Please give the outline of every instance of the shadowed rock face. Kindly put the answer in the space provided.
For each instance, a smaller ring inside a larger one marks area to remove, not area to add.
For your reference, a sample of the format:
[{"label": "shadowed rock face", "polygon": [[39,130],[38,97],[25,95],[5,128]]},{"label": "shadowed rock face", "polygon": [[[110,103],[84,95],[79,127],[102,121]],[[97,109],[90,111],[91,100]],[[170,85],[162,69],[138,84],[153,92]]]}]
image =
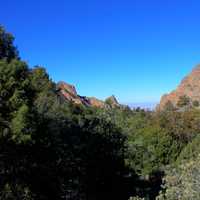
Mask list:
[{"label": "shadowed rock face", "polygon": [[161,99],[160,104],[156,108],[162,110],[168,102],[170,102],[175,106],[176,106],[180,98],[180,97],[185,96],[189,97],[191,101],[192,102],[196,101],[200,102],[200,65],[199,65],[195,67],[190,74],[183,79],[177,89],[168,94],[163,95]]},{"label": "shadowed rock face", "polygon": [[59,95],[66,101],[72,102],[76,104],[79,104],[87,106],[102,108],[106,108],[110,107],[114,108],[115,107],[119,107],[120,105],[117,100],[114,96],[107,98],[105,102],[94,97],[87,97],[78,95],[76,90],[75,86],[69,84],[64,82],[58,82],[57,85],[57,90]]}]

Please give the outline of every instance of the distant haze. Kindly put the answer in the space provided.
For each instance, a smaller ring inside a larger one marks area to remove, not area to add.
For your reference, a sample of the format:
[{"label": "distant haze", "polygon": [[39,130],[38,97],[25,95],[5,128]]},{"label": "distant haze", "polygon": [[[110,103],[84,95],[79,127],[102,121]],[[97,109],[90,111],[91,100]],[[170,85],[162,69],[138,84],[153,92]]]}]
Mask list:
[{"label": "distant haze", "polygon": [[136,103],[124,103],[127,105],[131,108],[135,108],[139,107],[143,109],[145,109],[154,110],[156,106],[158,103],[159,102],[140,102]]}]

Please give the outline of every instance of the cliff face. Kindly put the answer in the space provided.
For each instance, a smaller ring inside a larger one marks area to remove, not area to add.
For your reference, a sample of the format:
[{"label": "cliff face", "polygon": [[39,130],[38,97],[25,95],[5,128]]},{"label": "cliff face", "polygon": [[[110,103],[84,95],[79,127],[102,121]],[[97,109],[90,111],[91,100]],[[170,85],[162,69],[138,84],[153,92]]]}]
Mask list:
[{"label": "cliff face", "polygon": [[57,85],[57,91],[60,96],[66,101],[76,103],[74,104],[78,104],[86,106],[96,107],[101,108],[105,108],[111,107],[113,108],[122,106],[118,103],[118,102],[116,98],[113,96],[112,96],[108,98],[104,101],[98,99],[94,97],[87,97],[78,95],[76,90],[75,86],[69,84],[64,82],[58,82]]},{"label": "cliff face", "polygon": [[183,79],[177,89],[168,94],[163,95],[161,99],[160,103],[157,108],[158,109],[163,109],[168,102],[170,102],[175,106],[177,106],[177,104],[179,101],[181,97],[185,96],[189,98],[191,103],[195,101],[200,102],[200,65],[198,65],[198,66],[194,68],[190,74]]},{"label": "cliff face", "polygon": [[64,82],[60,82],[57,84],[57,88],[59,92],[59,94],[61,94],[63,96],[66,101],[70,101],[75,103],[78,104],[82,104],[82,100],[81,99],[78,95],[76,91],[76,88],[72,85],[68,84]]}]

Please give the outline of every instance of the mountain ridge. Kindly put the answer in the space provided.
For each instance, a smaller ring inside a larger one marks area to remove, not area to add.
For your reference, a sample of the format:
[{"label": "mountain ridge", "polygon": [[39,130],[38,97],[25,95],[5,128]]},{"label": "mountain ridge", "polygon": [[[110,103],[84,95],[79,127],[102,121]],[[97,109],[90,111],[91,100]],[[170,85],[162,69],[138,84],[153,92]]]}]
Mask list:
[{"label": "mountain ridge", "polygon": [[194,102],[200,103],[200,65],[195,66],[190,73],[182,79],[180,83],[176,89],[169,93],[162,96],[160,102],[157,106],[157,109],[160,110],[164,109],[169,103],[175,107],[179,107],[181,105],[179,104],[181,100],[186,99],[184,100],[189,102],[184,102],[188,104],[189,105],[193,105]]},{"label": "mountain ridge", "polygon": [[82,96],[78,94],[75,86],[70,84],[63,81],[61,81],[56,84],[56,88],[58,93],[64,100],[68,102],[72,102],[79,105],[83,105],[88,107],[107,108],[115,108],[123,106],[120,104],[119,103],[114,95],[111,96],[105,99],[105,101],[98,99],[95,97],[90,97]]}]

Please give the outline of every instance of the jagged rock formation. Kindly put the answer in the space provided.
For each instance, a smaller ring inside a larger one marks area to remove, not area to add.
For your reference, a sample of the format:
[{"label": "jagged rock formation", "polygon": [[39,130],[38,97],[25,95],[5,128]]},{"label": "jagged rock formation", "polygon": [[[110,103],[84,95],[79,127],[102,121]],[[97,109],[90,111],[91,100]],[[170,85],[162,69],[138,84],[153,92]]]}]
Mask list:
[{"label": "jagged rock formation", "polygon": [[105,100],[105,104],[106,103],[112,107],[119,107],[120,104],[118,102],[115,96],[113,95],[109,97]]},{"label": "jagged rock formation", "polygon": [[94,97],[87,97],[78,95],[76,90],[75,86],[69,84],[64,82],[58,82],[57,85],[57,91],[60,96],[66,101],[75,103],[76,104],[88,106],[102,108],[108,108],[110,107],[113,108],[122,106],[120,105],[115,97],[116,96],[112,96],[108,98],[104,101],[98,99]]},{"label": "jagged rock formation", "polygon": [[61,95],[65,98],[65,100],[74,102],[74,103],[78,104],[82,104],[83,101],[82,100],[78,95],[76,90],[75,86],[68,84],[67,84],[64,82],[59,82],[57,85],[57,89]]},{"label": "jagged rock formation", "polygon": [[181,98],[183,99],[183,97],[188,98],[189,100],[190,105],[194,104],[196,101],[196,104],[200,102],[200,65],[199,65],[195,67],[190,74],[183,79],[177,89],[173,91],[170,94],[166,94],[162,96],[160,103],[156,108],[161,110],[169,103],[170,103],[174,106],[177,107]]}]

